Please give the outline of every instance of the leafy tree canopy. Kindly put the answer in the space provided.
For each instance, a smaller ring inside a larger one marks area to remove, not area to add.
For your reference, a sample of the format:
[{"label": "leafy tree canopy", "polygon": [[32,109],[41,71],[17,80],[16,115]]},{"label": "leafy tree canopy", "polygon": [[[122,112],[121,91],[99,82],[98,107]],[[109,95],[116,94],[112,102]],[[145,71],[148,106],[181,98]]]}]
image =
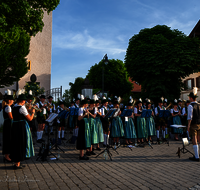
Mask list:
[{"label": "leafy tree canopy", "polygon": [[71,82],[69,83],[70,87],[70,91],[71,97],[76,98],[78,94],[81,94],[81,90],[83,90],[81,88],[85,80],[85,79],[81,77],[77,77],[79,78],[76,78],[74,83]]},{"label": "leafy tree canopy", "polygon": [[102,60],[97,64],[91,67],[88,73],[87,77],[94,88],[98,89],[102,89],[102,67],[104,64],[104,91],[105,91],[109,92],[109,96],[114,95],[123,97],[126,94],[130,94],[130,93],[132,89],[132,84],[128,79],[128,74],[124,64],[123,61],[116,59],[118,60],[113,59],[109,59],[108,65],[107,63],[105,66],[104,60]]},{"label": "leafy tree canopy", "polygon": [[55,9],[58,5],[60,1],[61,0],[8,0],[2,0],[0,3],[0,32],[2,28],[3,29],[10,32],[10,28],[13,28],[14,26],[18,26],[23,30],[24,30],[32,36],[36,35],[37,32],[42,31],[44,24],[42,18],[43,20],[44,11],[48,11],[46,12],[49,13]]},{"label": "leafy tree canopy", "polygon": [[180,93],[184,85],[182,79],[194,72],[198,72],[200,68],[200,47],[199,49],[200,41],[195,38],[190,38],[180,31],[176,29],[172,31],[169,26],[163,25],[158,25],[154,27],[149,29],[144,29],[130,39],[125,58],[125,63],[128,72],[132,80],[139,82],[142,86],[142,96],[145,98],[149,98],[155,100],[163,96],[171,100],[180,97]]}]

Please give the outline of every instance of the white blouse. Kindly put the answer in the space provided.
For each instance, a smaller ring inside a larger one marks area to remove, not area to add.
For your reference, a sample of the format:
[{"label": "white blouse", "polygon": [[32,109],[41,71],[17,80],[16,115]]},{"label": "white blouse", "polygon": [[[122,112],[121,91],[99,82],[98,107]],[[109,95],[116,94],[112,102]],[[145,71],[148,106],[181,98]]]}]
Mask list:
[{"label": "white blouse", "polygon": [[80,109],[79,107],[78,116],[83,116],[83,114],[84,108],[82,106]]},{"label": "white blouse", "polygon": [[20,106],[22,107],[19,109],[19,113],[24,115],[25,116],[29,115],[28,114],[28,112],[25,106],[21,106],[22,105],[15,104],[14,107]]},{"label": "white blouse", "polygon": [[6,114],[7,113],[12,112],[12,110],[10,106],[7,106],[5,109]]}]

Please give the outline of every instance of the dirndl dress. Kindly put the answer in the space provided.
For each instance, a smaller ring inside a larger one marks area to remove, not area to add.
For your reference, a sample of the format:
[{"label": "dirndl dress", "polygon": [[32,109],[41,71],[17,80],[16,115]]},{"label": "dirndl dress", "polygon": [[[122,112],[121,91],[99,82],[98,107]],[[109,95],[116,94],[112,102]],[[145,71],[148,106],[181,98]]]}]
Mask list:
[{"label": "dirndl dress", "polygon": [[147,138],[148,136],[146,125],[146,122],[145,118],[140,117],[142,116],[137,116],[137,134],[138,138]]},{"label": "dirndl dress", "polygon": [[98,139],[99,143],[102,142],[104,142],[104,138],[103,129],[102,123],[100,117],[97,116],[95,119],[96,120],[97,132]]},{"label": "dirndl dress", "polygon": [[[100,143],[99,142],[98,129],[95,118],[94,118],[90,116],[89,119],[90,128],[91,134],[91,143],[92,145]],[[89,110],[90,113],[94,115],[95,109],[95,107],[93,110]]]},{"label": "dirndl dress", "polygon": [[123,123],[120,117],[118,116],[114,117],[113,116],[111,123],[111,137],[115,138],[120,137],[124,137],[124,134]]},{"label": "dirndl dress", "polygon": [[[173,125],[182,125],[180,117],[178,115],[174,117],[173,118]],[[183,128],[173,128],[173,133],[176,134],[182,134],[183,132]],[[177,114],[177,112],[173,112],[176,114]]]},{"label": "dirndl dress", "polygon": [[134,123],[132,118],[128,118],[128,120],[127,122],[125,118],[124,127],[124,135],[126,139],[132,139],[137,138],[135,127]]},{"label": "dirndl dress", "polygon": [[148,136],[155,136],[156,135],[155,124],[154,118],[152,116],[147,118],[146,119],[146,125]]}]

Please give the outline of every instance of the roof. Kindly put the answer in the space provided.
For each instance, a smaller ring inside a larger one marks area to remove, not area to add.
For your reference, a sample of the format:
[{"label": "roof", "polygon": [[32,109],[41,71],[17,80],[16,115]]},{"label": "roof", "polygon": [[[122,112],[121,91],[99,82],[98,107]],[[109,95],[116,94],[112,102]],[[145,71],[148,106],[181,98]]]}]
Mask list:
[{"label": "roof", "polygon": [[200,39],[200,20],[199,20],[189,35],[189,37],[193,38],[194,37],[199,37]]},{"label": "roof", "polygon": [[129,78],[129,80],[133,85],[133,90],[132,88],[131,92],[141,92],[141,84],[140,86],[137,82],[133,81]]}]

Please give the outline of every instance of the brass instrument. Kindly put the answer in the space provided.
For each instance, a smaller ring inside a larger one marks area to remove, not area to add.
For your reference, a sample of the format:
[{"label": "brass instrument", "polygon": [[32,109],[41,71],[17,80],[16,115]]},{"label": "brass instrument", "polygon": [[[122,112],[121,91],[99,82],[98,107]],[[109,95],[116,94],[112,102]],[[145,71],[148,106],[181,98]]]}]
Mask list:
[{"label": "brass instrument", "polygon": [[50,102],[45,101],[44,104],[48,105],[46,107],[50,109],[52,109],[54,106],[49,103]]},{"label": "brass instrument", "polygon": [[171,102],[166,108],[166,111],[172,104]]},{"label": "brass instrument", "polygon": [[64,110],[70,112],[70,109],[65,106],[64,105]]},{"label": "brass instrument", "polygon": [[37,107],[33,107],[35,106],[29,103],[26,103],[25,106],[27,107],[31,107],[31,108],[36,110],[38,113],[38,111],[42,112],[42,109],[41,109]]},{"label": "brass instrument", "polygon": [[186,104],[186,100],[183,100],[181,106],[182,110],[184,108]]}]

